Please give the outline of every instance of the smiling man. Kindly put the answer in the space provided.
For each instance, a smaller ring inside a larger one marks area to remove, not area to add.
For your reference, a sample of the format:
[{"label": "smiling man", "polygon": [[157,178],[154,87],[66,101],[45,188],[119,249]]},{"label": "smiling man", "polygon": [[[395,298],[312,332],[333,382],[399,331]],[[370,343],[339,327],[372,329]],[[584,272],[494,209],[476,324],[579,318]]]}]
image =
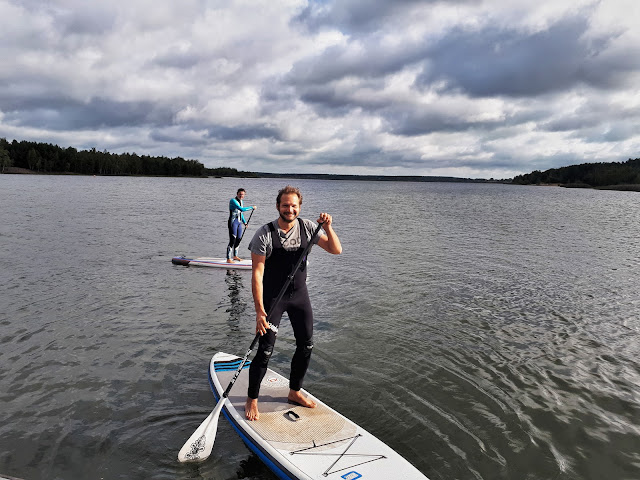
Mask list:
[{"label": "smiling man", "polygon": [[342,250],[340,241],[332,226],[332,216],[322,212],[316,222],[321,223],[324,233],[311,238],[317,227],[313,221],[298,218],[303,197],[298,188],[288,186],[279,191],[276,202],[279,218],[259,228],[249,245],[252,258],[252,290],[256,314],[256,333],[261,335],[257,353],[250,366],[248,394],[245,409],[246,419],[257,420],[259,416],[258,401],[260,384],[265,374],[276,341],[276,333],[269,327],[269,323],[278,327],[284,311],[288,314],[296,341],[296,349],[291,363],[289,401],[313,409],[317,404],[301,394],[302,383],[309,364],[313,346],[313,315],[306,283],[306,258],[301,264],[281,301],[275,305],[267,323],[267,314],[309,242],[315,243],[328,252],[334,254],[340,254]]}]

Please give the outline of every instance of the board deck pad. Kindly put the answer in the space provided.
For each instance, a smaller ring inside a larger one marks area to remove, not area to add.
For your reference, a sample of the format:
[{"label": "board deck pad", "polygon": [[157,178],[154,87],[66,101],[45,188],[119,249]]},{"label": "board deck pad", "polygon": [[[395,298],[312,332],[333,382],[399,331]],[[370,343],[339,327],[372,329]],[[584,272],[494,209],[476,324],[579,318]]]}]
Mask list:
[{"label": "board deck pad", "polygon": [[[258,421],[247,421],[244,416],[248,377],[248,361],[229,394],[223,412],[246,443],[281,479],[325,479],[348,480],[360,478],[364,480],[415,479],[427,479],[417,469],[384,443],[304,390],[303,393],[316,401],[317,408],[306,408],[288,401],[289,380],[269,368],[261,384],[259,403],[260,416]],[[213,357],[210,367],[210,380],[217,398],[232,379],[241,361],[238,357],[220,353]]]}]

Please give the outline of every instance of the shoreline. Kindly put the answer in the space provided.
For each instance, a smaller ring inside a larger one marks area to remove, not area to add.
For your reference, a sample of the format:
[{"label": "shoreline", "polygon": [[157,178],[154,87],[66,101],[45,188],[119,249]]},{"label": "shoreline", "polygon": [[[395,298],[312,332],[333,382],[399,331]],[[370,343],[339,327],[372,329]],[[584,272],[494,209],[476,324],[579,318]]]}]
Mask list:
[{"label": "shoreline", "polygon": [[[259,172],[256,177],[239,176],[236,178],[274,178],[344,180],[394,181],[417,182],[473,183],[493,183],[509,185],[521,185],[509,182],[496,180],[472,179],[445,177],[417,177],[405,176],[395,177],[391,176],[345,175],[317,174],[274,174]],[[91,176],[156,177],[187,178],[223,178],[218,176],[194,176],[182,175],[178,176],[172,175],[99,175],[84,174],[72,172],[39,172],[19,167],[7,167],[2,174],[17,175],[46,175]],[[585,184],[540,183],[538,184],[527,184],[531,186],[549,187],[578,188],[600,190],[627,191],[640,192],[640,184],[625,184],[602,186],[595,187]]]},{"label": "shoreline", "polygon": [[440,176],[399,176],[365,175],[325,174],[300,174],[282,173],[282,174],[259,172],[244,172],[250,175],[205,175],[201,176],[185,175],[155,175],[133,174],[88,174],[72,172],[41,172],[19,167],[9,167],[1,174],[49,175],[74,175],[91,176],[154,177],[185,178],[282,178],[286,179],[335,180],[370,181],[427,182],[462,183],[486,183],[511,184],[510,181],[502,180],[473,179],[469,178]]}]

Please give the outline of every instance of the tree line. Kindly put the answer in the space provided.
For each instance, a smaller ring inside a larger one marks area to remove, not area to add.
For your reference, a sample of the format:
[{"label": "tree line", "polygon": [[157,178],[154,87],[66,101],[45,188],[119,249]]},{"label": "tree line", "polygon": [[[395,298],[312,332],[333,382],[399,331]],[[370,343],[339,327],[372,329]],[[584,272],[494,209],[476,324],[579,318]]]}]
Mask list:
[{"label": "tree line", "polygon": [[[130,175],[173,176],[266,177],[277,174],[258,173],[242,171],[230,167],[207,168],[198,160],[187,160],[181,157],[155,157],[133,153],[113,154],[105,150],[101,152],[95,149],[79,151],[72,147],[63,148],[52,144],[14,140],[10,143],[4,138],[0,138],[0,172],[4,173],[11,167],[21,168],[40,173],[64,173],[94,175]],[[550,169],[543,172],[538,170],[514,177],[510,183],[525,185],[536,184],[558,184],[566,186],[599,188],[617,186],[640,185],[640,159],[630,159],[626,162],[590,163]],[[441,177],[387,177],[396,180],[443,181]],[[468,179],[453,179],[449,181],[475,181]],[[509,183],[508,179],[500,183]]]},{"label": "tree line", "polygon": [[258,178],[260,176],[253,172],[244,171],[240,171],[234,168],[226,167],[218,167],[216,168],[205,168],[205,173],[207,176],[226,177]]},{"label": "tree line", "polygon": [[596,188],[640,184],[640,159],[630,159],[625,162],[593,163],[588,163],[557,168],[550,169],[543,172],[537,170],[530,173],[514,177],[512,183],[524,185],[535,184],[558,184],[570,187],[591,187]]},{"label": "tree line", "polygon": [[0,138],[0,171],[4,172],[10,167],[21,168],[40,173],[68,173],[92,175],[143,175],[176,176],[205,176],[205,166],[197,160],[188,160],[180,157],[170,158],[126,153],[120,154],[110,153],[106,151],[97,151],[94,147],[90,150],[78,150],[72,147],[64,148],[52,144],[14,140],[10,143],[6,139]]},{"label": "tree line", "polygon": [[72,147],[62,148],[57,145],[44,143],[13,140],[9,142],[4,138],[0,138],[0,173],[4,173],[11,167],[26,169],[37,173],[103,175],[182,176],[195,176],[256,177],[256,174],[226,167],[212,168],[207,168],[200,162],[196,160],[188,160],[181,157],[170,158],[162,156],[158,157],[126,153],[120,154],[110,153],[105,150],[101,152],[95,149],[79,151]]}]

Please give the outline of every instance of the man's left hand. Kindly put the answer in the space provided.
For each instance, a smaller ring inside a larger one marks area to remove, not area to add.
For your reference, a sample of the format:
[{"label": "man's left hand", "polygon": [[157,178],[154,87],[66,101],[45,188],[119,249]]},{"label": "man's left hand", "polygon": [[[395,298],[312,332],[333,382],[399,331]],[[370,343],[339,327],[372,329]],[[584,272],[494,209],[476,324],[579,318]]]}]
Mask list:
[{"label": "man's left hand", "polygon": [[322,223],[324,228],[331,226],[332,220],[332,216],[327,213],[322,212],[324,213],[321,213],[317,221],[318,223]]}]

